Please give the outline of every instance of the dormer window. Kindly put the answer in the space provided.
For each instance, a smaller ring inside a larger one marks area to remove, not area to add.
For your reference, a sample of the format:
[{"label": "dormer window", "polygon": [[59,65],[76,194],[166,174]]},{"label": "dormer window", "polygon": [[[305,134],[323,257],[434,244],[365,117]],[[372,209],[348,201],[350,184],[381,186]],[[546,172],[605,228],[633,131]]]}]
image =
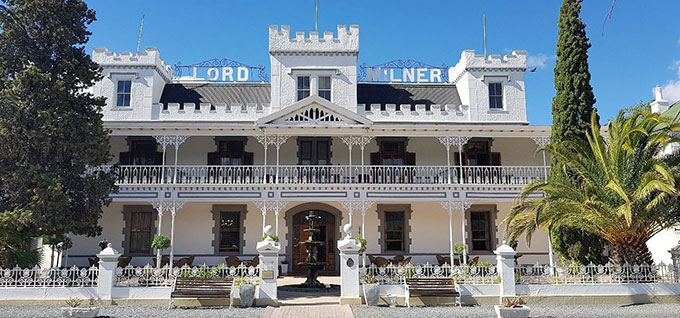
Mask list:
[{"label": "dormer window", "polygon": [[321,76],[317,79],[319,80],[318,91],[318,96],[325,99],[329,101],[331,100],[331,77],[329,76]]},{"label": "dormer window", "polygon": [[503,109],[503,102],[502,83],[489,83],[488,88],[489,86],[489,108],[492,109]]},{"label": "dormer window", "polygon": [[116,106],[121,107],[130,107],[131,91],[131,80],[121,80],[117,82],[117,99]]},{"label": "dormer window", "polygon": [[309,96],[310,96],[310,77],[308,76],[299,76],[297,79],[297,100],[299,101]]}]

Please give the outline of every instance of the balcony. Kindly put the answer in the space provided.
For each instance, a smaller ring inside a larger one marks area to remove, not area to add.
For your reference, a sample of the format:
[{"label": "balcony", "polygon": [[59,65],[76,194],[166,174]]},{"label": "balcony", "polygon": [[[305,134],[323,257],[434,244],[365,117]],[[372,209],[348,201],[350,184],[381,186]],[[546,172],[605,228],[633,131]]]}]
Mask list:
[{"label": "balcony", "polygon": [[260,166],[256,165],[242,166],[221,166],[199,165],[160,166],[148,165],[142,166],[121,165],[102,167],[106,170],[115,169],[118,185],[150,185],[171,184],[194,185],[249,185],[272,184],[368,184],[391,185],[432,185],[455,184],[478,185],[524,185],[545,177],[549,171],[549,167],[539,166],[415,166],[387,166],[323,165],[306,166],[298,165]]}]

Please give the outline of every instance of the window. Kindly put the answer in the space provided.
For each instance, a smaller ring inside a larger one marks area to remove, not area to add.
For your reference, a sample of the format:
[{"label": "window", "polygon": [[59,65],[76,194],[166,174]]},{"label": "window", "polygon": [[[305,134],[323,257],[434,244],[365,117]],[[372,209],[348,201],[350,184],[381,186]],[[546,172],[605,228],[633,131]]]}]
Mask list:
[{"label": "window", "polygon": [[396,166],[404,165],[405,153],[405,141],[381,141],[379,149],[380,149],[380,153],[381,165],[398,165]]},{"label": "window", "polygon": [[489,83],[489,108],[492,109],[503,109],[503,102],[502,83]]},{"label": "window", "polygon": [[471,247],[473,251],[491,251],[490,212],[486,211],[481,212],[477,211],[471,211],[470,214]]},{"label": "window", "polygon": [[239,252],[240,248],[241,233],[240,232],[240,211],[230,211],[226,212],[220,212],[219,245],[219,251],[224,252]]},{"label": "window", "polygon": [[320,97],[330,101],[331,99],[331,77],[329,76],[321,76],[317,79],[319,80],[318,90],[318,94]]},{"label": "window", "polygon": [[244,143],[239,140],[232,140],[230,141],[220,141],[219,144],[219,150],[218,148],[220,165],[243,165]]},{"label": "window", "polygon": [[144,211],[142,212],[136,211],[134,212],[130,212],[129,217],[130,227],[129,238],[129,253],[151,253],[153,219],[152,211]]},{"label": "window", "polygon": [[386,252],[405,251],[404,246],[404,211],[385,211],[385,215],[384,220],[385,220],[384,237],[384,249]]},{"label": "window", "polygon": [[121,107],[130,107],[131,87],[131,81],[129,80],[122,80],[117,82],[117,101],[116,106]]},{"label": "window", "polygon": [[128,164],[137,165],[162,165],[162,153],[157,152],[157,142],[153,139],[145,139],[143,140],[131,140],[129,153],[130,159]]},{"label": "window", "polygon": [[298,138],[298,164],[303,165],[330,165],[331,154],[330,149],[331,143],[331,139],[327,137],[320,137],[316,138]]},{"label": "window", "polygon": [[297,99],[298,101],[310,96],[310,77],[308,76],[299,76],[297,79]]}]

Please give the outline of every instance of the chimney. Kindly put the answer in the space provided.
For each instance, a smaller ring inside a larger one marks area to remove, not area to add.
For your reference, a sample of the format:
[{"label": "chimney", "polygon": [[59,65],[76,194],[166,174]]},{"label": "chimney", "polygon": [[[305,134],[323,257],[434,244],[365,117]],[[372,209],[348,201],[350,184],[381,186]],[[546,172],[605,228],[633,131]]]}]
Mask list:
[{"label": "chimney", "polygon": [[654,101],[650,104],[652,113],[662,113],[669,109],[669,103],[668,101],[663,99],[662,88],[658,86],[656,86],[653,91],[654,93]]}]

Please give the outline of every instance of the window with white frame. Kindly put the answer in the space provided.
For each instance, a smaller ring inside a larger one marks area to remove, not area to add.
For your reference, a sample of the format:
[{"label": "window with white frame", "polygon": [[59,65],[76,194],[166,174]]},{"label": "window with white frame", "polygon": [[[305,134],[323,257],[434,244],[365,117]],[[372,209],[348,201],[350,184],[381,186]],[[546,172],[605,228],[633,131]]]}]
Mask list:
[{"label": "window with white frame", "polygon": [[117,99],[116,106],[121,107],[130,107],[131,93],[131,80],[119,80],[117,83],[117,89],[116,91],[117,95]]},{"label": "window with white frame", "polygon": [[331,77],[329,76],[320,76],[318,79],[319,82],[318,87],[318,96],[325,99],[329,101],[331,100]]},{"label": "window with white frame", "polygon": [[489,86],[489,108],[492,109],[503,109],[503,100],[502,83],[489,83],[488,88]]},{"label": "window with white frame", "polygon": [[308,76],[298,76],[297,81],[297,99],[298,101],[310,96],[310,77]]}]

